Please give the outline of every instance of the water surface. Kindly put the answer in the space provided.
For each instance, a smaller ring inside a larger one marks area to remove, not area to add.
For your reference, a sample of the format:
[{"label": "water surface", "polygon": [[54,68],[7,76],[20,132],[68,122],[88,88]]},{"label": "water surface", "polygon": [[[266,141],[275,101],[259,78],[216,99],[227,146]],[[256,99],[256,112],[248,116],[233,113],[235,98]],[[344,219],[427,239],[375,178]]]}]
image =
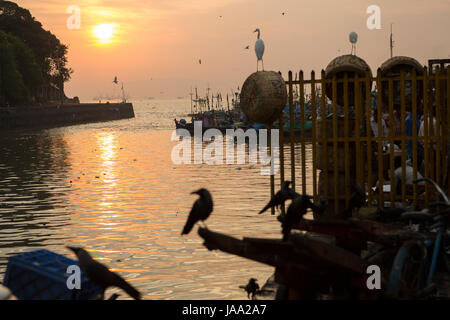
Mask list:
[{"label": "water surface", "polygon": [[[257,278],[261,286],[274,271],[271,267],[217,251],[209,251],[204,247],[195,227],[189,235],[181,237],[180,233],[196,196],[189,193],[204,186],[211,191],[214,201],[214,212],[206,223],[210,229],[239,237],[280,237],[280,224],[270,213],[256,214],[267,202],[269,191],[269,177],[260,175],[261,164],[206,165],[175,165],[171,160],[172,149],[177,142],[171,141],[173,118],[181,119],[189,112],[189,100],[151,100],[134,102],[136,118],[124,120],[34,131],[27,130],[2,133],[0,140],[0,276],[3,276],[9,256],[22,252],[43,248],[75,258],[64,246],[69,245],[86,247],[94,257],[127,279],[142,292],[145,299],[246,299],[246,294],[237,286],[246,283],[251,276]],[[124,292],[120,298],[128,298]],[[118,290],[110,289],[108,294]]]}]

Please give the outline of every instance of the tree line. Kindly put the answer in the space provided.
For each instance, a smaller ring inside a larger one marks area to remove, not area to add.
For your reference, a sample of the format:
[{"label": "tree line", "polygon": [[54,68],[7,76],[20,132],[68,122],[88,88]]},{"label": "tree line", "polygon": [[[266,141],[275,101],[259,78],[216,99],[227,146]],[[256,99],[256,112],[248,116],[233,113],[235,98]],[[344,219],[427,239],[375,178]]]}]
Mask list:
[{"label": "tree line", "polygon": [[16,106],[39,102],[46,102],[49,98],[49,91],[53,88],[57,88],[63,94],[64,82],[69,80],[73,71],[67,65],[67,55],[68,47],[60,42],[58,38],[49,31],[43,29],[42,24],[34,18],[28,10],[19,6],[14,2],[0,0],[0,105],[9,105]]}]

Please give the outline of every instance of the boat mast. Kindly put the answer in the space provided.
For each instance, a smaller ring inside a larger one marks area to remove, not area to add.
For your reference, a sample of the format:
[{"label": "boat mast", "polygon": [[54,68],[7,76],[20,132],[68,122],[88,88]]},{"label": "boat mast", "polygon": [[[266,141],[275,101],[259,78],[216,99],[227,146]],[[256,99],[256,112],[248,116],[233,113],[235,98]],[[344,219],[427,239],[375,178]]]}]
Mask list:
[{"label": "boat mast", "polygon": [[123,81],[122,83],[121,89],[122,91],[122,103],[126,103],[126,99],[124,90]]},{"label": "boat mast", "polygon": [[193,106],[192,101],[193,97],[192,86],[190,89],[190,110],[191,118],[191,122],[193,122]]}]

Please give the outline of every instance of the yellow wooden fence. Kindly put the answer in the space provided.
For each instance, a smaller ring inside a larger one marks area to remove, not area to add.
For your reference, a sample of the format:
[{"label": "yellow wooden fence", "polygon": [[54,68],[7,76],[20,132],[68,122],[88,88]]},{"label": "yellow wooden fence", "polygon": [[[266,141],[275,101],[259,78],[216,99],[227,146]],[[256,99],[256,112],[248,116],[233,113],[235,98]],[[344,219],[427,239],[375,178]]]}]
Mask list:
[{"label": "yellow wooden fence", "polygon": [[[416,184],[409,193],[406,184],[402,183],[400,193],[395,193],[394,179],[390,178],[391,193],[383,192],[383,188],[372,189],[378,180],[378,187],[387,183],[387,177],[394,177],[394,165],[395,157],[400,157],[402,165],[402,181],[406,179],[407,142],[411,140],[412,146],[411,160],[414,180],[421,169],[423,176],[433,179],[448,192],[450,188],[448,166],[448,153],[450,114],[450,66],[445,70],[436,69],[431,75],[425,67],[419,76],[415,70],[406,74],[403,70],[398,77],[382,77],[379,69],[375,78],[368,73],[363,77],[356,75],[348,78],[347,74],[340,78],[326,79],[324,70],[319,80],[312,71],[309,79],[305,79],[301,70],[297,81],[290,70],[286,83],[289,96],[289,137],[285,138],[280,131],[280,148],[286,143],[290,143],[290,168],[285,168],[284,152],[280,152],[280,168],[279,175],[280,183],[286,180],[291,180],[294,188],[301,193],[312,193],[316,201],[321,197],[328,199],[330,206],[334,201],[334,212],[342,211],[342,205],[346,207],[351,196],[351,185],[358,182],[368,193],[368,203],[380,206],[388,202],[394,207],[396,201],[411,201],[415,204],[422,200],[426,205],[435,196],[431,187],[425,186],[424,193]],[[378,107],[375,115],[378,133],[382,132],[382,118],[387,117],[386,124],[389,128],[387,137],[374,136],[371,126],[371,93],[375,89],[377,93],[376,100]],[[306,153],[307,149],[312,151],[312,191],[307,189],[307,176]],[[412,135],[407,137],[405,121],[408,111],[412,117]],[[297,120],[294,116],[294,95],[299,92],[299,102],[300,112]],[[400,122],[401,134],[394,132],[396,113]],[[419,168],[418,159],[423,148],[424,169]],[[423,114],[424,134],[419,136],[418,129]],[[294,165],[300,162],[301,174],[298,180]],[[295,145],[300,144],[300,157],[296,160]],[[271,176],[271,194],[274,194],[275,176]],[[295,136],[295,123],[300,124],[300,136]],[[377,161],[378,168],[377,172],[372,172],[374,167],[373,161]],[[283,128],[284,124],[282,115],[279,121],[279,128]],[[306,121],[311,121],[311,129],[305,128]],[[389,151],[383,151],[383,143],[389,146]],[[395,150],[394,141],[400,145],[400,150]],[[326,95],[327,88],[331,95],[331,102]],[[306,92],[310,97],[309,104],[305,100]],[[305,119],[306,112],[311,114],[311,119]],[[331,103],[331,113],[326,112]]]}]

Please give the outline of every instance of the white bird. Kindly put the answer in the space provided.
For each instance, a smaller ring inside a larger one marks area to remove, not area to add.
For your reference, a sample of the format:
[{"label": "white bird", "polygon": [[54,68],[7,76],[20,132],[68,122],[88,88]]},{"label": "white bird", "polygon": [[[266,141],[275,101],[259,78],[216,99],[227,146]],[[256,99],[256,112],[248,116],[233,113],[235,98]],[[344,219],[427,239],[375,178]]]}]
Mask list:
[{"label": "white bird", "polygon": [[260,29],[258,28],[253,32],[257,32],[257,40],[255,44],[255,51],[257,58],[257,72],[258,70],[258,61],[261,60],[262,64],[262,71],[264,71],[263,58],[264,51],[265,47],[264,43],[262,39],[260,39]]},{"label": "white bird", "polygon": [[351,32],[349,35],[349,41],[351,42],[352,46],[351,54],[357,55],[356,54],[356,43],[358,39],[358,36],[356,32]]}]

